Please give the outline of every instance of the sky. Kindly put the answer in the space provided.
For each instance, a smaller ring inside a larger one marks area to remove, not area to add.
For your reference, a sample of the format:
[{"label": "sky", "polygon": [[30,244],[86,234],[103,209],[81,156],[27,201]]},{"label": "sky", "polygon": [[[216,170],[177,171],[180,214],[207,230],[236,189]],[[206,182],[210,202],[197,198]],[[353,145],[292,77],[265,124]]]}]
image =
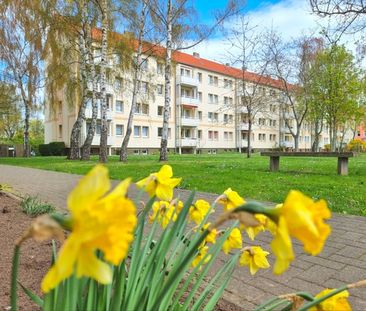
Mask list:
[{"label": "sky", "polygon": [[[272,28],[278,31],[285,40],[290,40],[309,32],[315,35],[319,34],[322,25],[325,26],[327,21],[318,17],[311,13],[310,5],[308,0],[247,0],[247,3],[243,10],[250,20],[252,24],[257,26],[258,31]],[[218,33],[213,36],[201,44],[187,51],[188,53],[197,52],[203,57],[223,63],[230,62],[227,55],[228,45],[228,40],[221,34]],[[210,23],[212,14],[212,10],[223,9],[228,1],[222,0],[191,0],[198,13],[201,23]],[[355,48],[352,40],[349,42],[345,41],[348,48],[352,50]],[[232,21],[228,20],[225,26],[231,26]]]}]

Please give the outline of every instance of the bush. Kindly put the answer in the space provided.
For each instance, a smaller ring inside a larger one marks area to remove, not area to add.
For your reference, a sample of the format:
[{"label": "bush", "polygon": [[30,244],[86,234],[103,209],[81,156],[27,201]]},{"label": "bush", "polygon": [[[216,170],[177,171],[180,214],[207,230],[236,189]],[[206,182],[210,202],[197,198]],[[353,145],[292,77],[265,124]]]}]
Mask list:
[{"label": "bush", "polygon": [[346,150],[350,151],[365,152],[366,150],[366,142],[360,140],[354,139],[347,144]]},{"label": "bush", "polygon": [[38,215],[51,213],[55,211],[55,207],[49,203],[45,203],[39,200],[37,197],[27,196],[22,200],[21,204],[21,208],[24,213],[32,217],[38,216]]},{"label": "bush", "polygon": [[325,144],[324,146],[324,150],[328,152],[331,150],[331,145],[329,144]]},{"label": "bush", "polygon": [[39,151],[42,156],[61,156],[65,155],[65,143],[63,142],[52,142],[48,144],[40,144],[39,147]]}]

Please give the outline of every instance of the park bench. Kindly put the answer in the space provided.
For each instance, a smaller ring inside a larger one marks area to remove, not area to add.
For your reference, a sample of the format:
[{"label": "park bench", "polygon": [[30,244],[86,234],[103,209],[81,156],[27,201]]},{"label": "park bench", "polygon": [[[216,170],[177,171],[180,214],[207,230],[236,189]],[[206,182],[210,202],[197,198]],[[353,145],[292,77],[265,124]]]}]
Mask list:
[{"label": "park bench", "polygon": [[354,157],[354,152],[277,152],[273,151],[271,152],[261,152],[261,156],[270,156],[270,171],[278,171],[279,169],[280,157],[284,156],[297,157],[338,157],[338,175],[348,175],[348,157]]}]

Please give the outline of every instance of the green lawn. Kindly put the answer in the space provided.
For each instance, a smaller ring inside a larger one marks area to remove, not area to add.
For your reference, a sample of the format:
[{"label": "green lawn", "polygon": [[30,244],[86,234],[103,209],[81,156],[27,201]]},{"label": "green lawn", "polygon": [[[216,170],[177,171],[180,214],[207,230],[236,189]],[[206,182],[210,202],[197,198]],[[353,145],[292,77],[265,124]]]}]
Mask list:
[{"label": "green lawn", "polygon": [[[366,154],[349,160],[349,176],[338,176],[336,171],[337,163],[337,158],[281,158],[280,172],[273,173],[269,172],[269,158],[256,155],[249,159],[239,154],[221,154],[219,155],[170,155],[169,163],[173,168],[175,176],[183,177],[181,188],[217,193],[223,192],[226,188],[231,187],[245,197],[258,200],[276,202],[282,202],[290,189],[298,189],[315,198],[325,198],[328,202],[333,211],[366,216]],[[36,157],[31,159],[13,158],[0,158],[0,164],[7,164],[80,174],[85,174],[97,161],[96,157],[90,162],[69,161],[62,157]],[[136,181],[152,172],[157,171],[161,165],[156,156],[130,156],[128,164],[119,163],[117,157],[111,157],[108,165],[112,179],[121,179],[130,176]]]}]

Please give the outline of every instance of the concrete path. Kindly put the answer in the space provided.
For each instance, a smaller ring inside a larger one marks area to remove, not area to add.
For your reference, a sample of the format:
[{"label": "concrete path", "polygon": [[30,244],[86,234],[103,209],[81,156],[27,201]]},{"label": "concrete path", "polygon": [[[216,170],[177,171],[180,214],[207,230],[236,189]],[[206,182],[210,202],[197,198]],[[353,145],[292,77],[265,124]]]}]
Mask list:
[{"label": "concrete path", "polygon": [[[260,271],[253,278],[246,267],[237,267],[234,272],[233,277],[225,293],[224,298],[246,310],[253,310],[254,307],[272,296],[302,290],[315,294],[319,292],[325,287],[333,288],[351,282],[366,278],[366,218],[358,216],[353,216],[333,214],[331,221],[332,232],[322,253],[318,256],[314,257],[304,254],[299,243],[295,242],[294,248],[296,253],[296,258],[289,270],[281,276],[274,276],[270,270]],[[67,195],[82,176],[63,173],[4,165],[0,165],[0,184],[8,184],[15,190],[23,194],[38,195],[40,199],[50,202],[60,209],[65,209]],[[355,311],[366,310],[366,288],[352,289],[350,301]],[[260,234],[256,241],[257,245],[262,245],[265,249],[270,250],[268,245],[271,240],[270,235]],[[197,193],[198,197],[205,198],[212,203],[218,195],[205,193]],[[188,195],[189,191],[177,190],[178,194],[183,198]],[[129,192],[132,198],[136,192],[135,187]],[[220,259],[225,262],[226,258],[223,253]],[[269,260],[273,263],[273,256]],[[247,238],[244,243],[249,243]]]}]

